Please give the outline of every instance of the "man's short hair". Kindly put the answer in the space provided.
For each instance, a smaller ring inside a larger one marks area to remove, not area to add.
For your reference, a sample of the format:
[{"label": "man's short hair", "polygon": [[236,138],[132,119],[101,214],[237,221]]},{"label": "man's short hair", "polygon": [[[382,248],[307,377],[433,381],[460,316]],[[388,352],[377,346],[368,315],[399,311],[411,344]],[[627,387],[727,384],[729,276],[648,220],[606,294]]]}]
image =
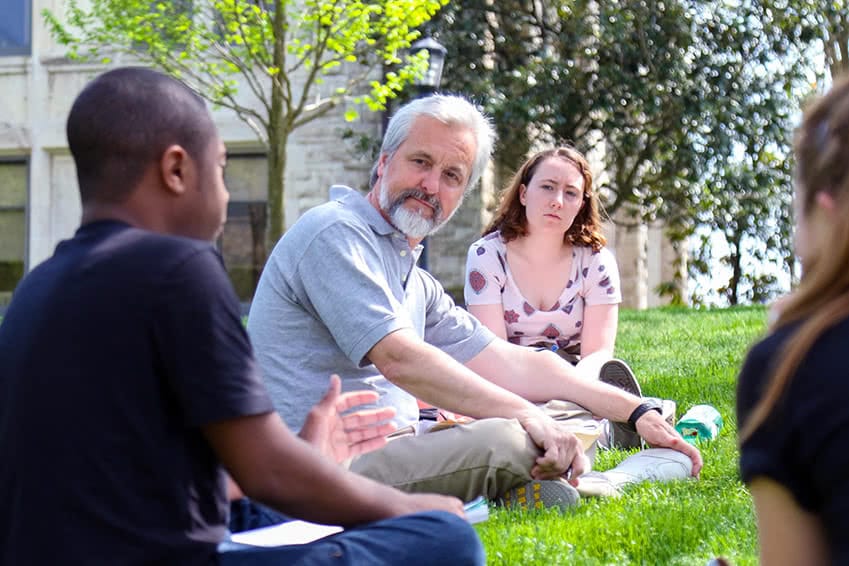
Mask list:
[{"label": "man's short hair", "polygon": [[[490,158],[497,135],[489,119],[469,101],[459,96],[437,94],[414,100],[401,107],[392,117],[389,123],[381,145],[380,155],[392,156],[408,137],[412,126],[416,119],[421,116],[428,116],[448,125],[464,127],[472,131],[477,145],[475,158],[473,162],[472,169],[466,189],[472,189],[480,178]],[[379,158],[371,170],[370,187],[374,186],[377,181]]]},{"label": "man's short hair", "polygon": [[214,134],[214,125],[202,99],[184,84],[175,79],[156,71],[138,67],[124,67],[101,74],[86,86],[73,103],[67,122],[66,131],[70,150],[75,161],[82,203],[94,200],[113,203],[125,200],[140,181],[147,167],[159,159],[167,147],[174,144],[180,145],[195,159],[199,159]]}]

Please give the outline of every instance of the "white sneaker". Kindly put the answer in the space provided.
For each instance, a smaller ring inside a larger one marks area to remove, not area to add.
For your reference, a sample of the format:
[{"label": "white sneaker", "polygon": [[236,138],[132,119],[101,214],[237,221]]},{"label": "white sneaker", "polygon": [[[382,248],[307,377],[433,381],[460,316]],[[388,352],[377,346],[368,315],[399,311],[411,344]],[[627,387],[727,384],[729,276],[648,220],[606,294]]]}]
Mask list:
[{"label": "white sneaker", "polygon": [[624,486],[645,481],[663,482],[689,478],[692,473],[692,462],[688,456],[675,450],[664,448],[651,448],[637,453],[628,457],[617,466],[609,470],[602,472],[593,471],[580,476],[577,491],[584,496],[610,496],[615,497],[621,495]]}]

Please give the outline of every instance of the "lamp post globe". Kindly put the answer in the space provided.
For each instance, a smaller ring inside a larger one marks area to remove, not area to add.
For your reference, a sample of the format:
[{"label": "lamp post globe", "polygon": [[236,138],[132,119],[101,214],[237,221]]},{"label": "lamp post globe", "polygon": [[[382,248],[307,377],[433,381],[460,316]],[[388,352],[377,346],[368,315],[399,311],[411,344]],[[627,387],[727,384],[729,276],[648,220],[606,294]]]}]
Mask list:
[{"label": "lamp post globe", "polygon": [[441,80],[447,49],[431,37],[424,37],[413,43],[410,48],[411,53],[416,54],[424,50],[428,52],[428,67],[426,73],[421,77],[415,81],[415,84],[423,94],[429,94],[434,92],[439,88]]}]

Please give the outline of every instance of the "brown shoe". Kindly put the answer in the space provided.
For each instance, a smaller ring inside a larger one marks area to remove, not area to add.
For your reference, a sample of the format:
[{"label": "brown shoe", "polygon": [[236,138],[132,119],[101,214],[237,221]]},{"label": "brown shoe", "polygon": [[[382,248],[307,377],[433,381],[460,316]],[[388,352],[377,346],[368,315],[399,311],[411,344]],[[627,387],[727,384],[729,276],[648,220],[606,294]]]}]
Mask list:
[{"label": "brown shoe", "polygon": [[565,510],[578,504],[580,497],[578,491],[571,485],[563,480],[534,480],[519,487],[512,489],[503,495],[501,502],[506,507],[528,510],[555,507]]}]

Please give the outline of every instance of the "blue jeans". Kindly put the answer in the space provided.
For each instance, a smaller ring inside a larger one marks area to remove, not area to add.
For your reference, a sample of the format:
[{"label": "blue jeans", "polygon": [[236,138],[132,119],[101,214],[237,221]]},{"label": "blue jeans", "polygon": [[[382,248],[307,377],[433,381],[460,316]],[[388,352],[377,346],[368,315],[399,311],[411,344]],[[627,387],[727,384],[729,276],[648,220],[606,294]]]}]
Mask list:
[{"label": "blue jeans", "polygon": [[228,528],[231,533],[237,533],[278,524],[292,520],[291,518],[271,508],[245,497],[231,501]]},{"label": "blue jeans", "polygon": [[218,562],[220,566],[263,566],[296,564],[300,566],[325,565],[378,566],[382,565],[429,566],[437,564],[466,565],[485,565],[484,550],[473,527],[463,519],[445,512],[432,511],[383,520],[349,529],[340,533],[306,544],[264,548],[224,542],[219,549]]}]

